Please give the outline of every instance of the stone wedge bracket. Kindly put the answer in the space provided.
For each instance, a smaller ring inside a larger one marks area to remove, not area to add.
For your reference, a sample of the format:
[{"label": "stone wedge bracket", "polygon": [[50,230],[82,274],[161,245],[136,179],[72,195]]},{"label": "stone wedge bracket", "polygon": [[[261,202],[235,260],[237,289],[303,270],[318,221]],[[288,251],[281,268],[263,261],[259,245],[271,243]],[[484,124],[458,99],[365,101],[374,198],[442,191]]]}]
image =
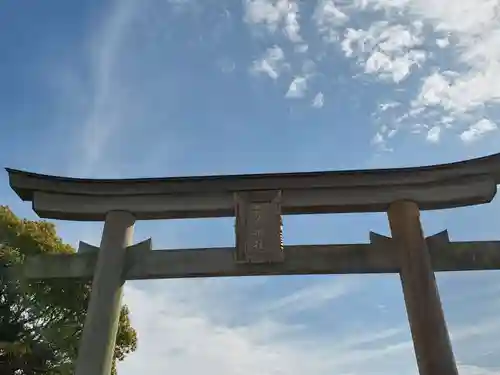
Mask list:
[{"label": "stone wedge bracket", "polygon": [[429,249],[440,248],[438,247],[449,245],[450,243],[448,230],[444,230],[444,231],[439,232],[431,236],[426,237],[425,239]]},{"label": "stone wedge bracket", "polygon": [[97,252],[101,249],[97,246],[91,245],[85,242],[81,241],[80,240],[79,245],[77,250],[78,254],[82,254],[89,253]]},{"label": "stone wedge bracket", "polygon": [[[449,254],[451,250],[448,245],[450,245],[448,231],[445,230],[434,235],[425,238],[428,250],[432,260],[433,266],[436,260],[438,260],[438,270],[440,265],[439,260],[444,255],[442,250]],[[390,248],[396,258],[399,259],[399,255],[401,253],[398,248],[394,248],[394,243],[392,237],[385,236],[371,231],[369,235],[370,243],[375,249],[379,249],[383,247]],[[399,260],[397,261],[399,264]]]},{"label": "stone wedge bracket", "polygon": [[236,238],[236,245],[235,260],[239,263],[253,263],[257,264],[266,263],[279,263],[284,261],[284,256],[282,236],[281,199],[281,191],[249,191],[235,194]]},{"label": "stone wedge bracket", "polygon": [[137,252],[152,251],[152,240],[153,239],[149,238],[148,239],[127,247],[127,251],[132,252]]},{"label": "stone wedge bracket", "polygon": [[126,275],[132,267],[141,265],[146,257],[147,254],[152,251],[152,239],[148,237],[148,239],[127,247],[127,255],[126,262],[124,268],[124,275]]},{"label": "stone wedge bracket", "polygon": [[[129,270],[132,267],[136,264],[139,264],[144,257],[143,255],[147,252],[152,251],[152,239],[148,237],[148,239],[127,247],[126,249],[127,253],[126,262],[123,271],[125,275]],[[94,246],[80,240],[78,248],[78,254],[85,254],[98,253],[100,249],[98,246]]]},{"label": "stone wedge bracket", "polygon": [[[441,247],[450,244],[448,230],[443,231],[427,237],[426,236],[425,240],[429,249]],[[375,246],[381,246],[385,245],[390,247],[392,243],[392,238],[387,236],[381,235],[374,232],[370,232],[369,237],[370,235],[370,243]]]},{"label": "stone wedge bracket", "polygon": [[500,241],[462,241],[454,242],[449,239],[448,231],[446,230],[426,238],[433,263],[434,268],[445,271],[456,270],[468,271],[475,270],[496,270],[500,268]]},{"label": "stone wedge bracket", "polygon": [[370,231],[369,236],[371,246],[372,244],[374,247],[385,246],[391,246],[392,244],[392,238]]},{"label": "stone wedge bracket", "polygon": [[[425,238],[430,256],[434,272],[464,271],[483,270],[496,270],[500,269],[500,241],[462,241],[454,242],[449,240],[449,231],[445,230]],[[382,247],[387,248],[393,246],[392,238],[370,232],[370,244],[374,246],[374,250],[378,250]],[[400,253],[399,249],[392,249],[396,254]]]},{"label": "stone wedge bracket", "polygon": [[[127,251],[131,252],[142,251],[152,250],[152,240],[153,239],[149,238],[145,240],[133,245],[126,247]],[[80,253],[87,253],[96,252],[100,250],[101,249],[97,246],[91,245],[85,242],[81,241],[80,240],[77,252]]]}]

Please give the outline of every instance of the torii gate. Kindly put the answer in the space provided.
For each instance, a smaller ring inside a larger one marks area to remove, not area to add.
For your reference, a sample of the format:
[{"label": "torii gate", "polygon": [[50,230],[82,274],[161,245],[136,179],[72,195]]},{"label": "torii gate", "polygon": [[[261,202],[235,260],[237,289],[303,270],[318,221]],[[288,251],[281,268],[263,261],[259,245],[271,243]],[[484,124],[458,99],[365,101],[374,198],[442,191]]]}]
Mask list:
[{"label": "torii gate", "polygon": [[[68,278],[93,279],[91,296],[76,364],[76,375],[109,375],[116,337],[122,290],[124,280],[263,275],[375,273],[400,273],[401,282],[420,375],[458,375],[457,369],[433,271],[454,271],[500,269],[500,241],[450,242],[446,231],[424,239],[419,216],[421,210],[433,210],[488,203],[494,198],[500,179],[500,154],[456,163],[410,168],[327,172],[114,180],[79,179],[49,176],[8,169],[10,185],[22,200],[32,202],[34,211],[42,218],[83,221],[105,221],[100,248],[80,242],[78,253],[71,255],[45,255],[28,258],[24,266],[24,274],[31,279]],[[369,244],[282,246],[281,214],[314,214],[348,212],[387,212],[393,238],[371,233]],[[151,240],[132,245],[133,227],[136,220],[221,217],[236,216],[236,248],[190,249],[151,251]]]}]

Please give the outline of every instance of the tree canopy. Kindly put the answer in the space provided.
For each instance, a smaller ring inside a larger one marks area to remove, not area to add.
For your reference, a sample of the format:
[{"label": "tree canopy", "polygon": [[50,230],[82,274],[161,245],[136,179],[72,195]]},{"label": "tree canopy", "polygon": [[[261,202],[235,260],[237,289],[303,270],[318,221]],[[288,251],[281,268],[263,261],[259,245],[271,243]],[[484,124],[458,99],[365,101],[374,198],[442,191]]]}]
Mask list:
[{"label": "tree canopy", "polygon": [[[57,236],[54,224],[44,221],[34,221],[18,218],[7,206],[0,206],[0,375],[32,375],[36,374],[51,375],[73,375],[73,365],[76,359],[78,344],[82,331],[91,288],[90,280],[71,280],[59,279],[35,281],[23,279],[22,274],[19,270],[26,256],[46,254],[75,253],[74,248],[64,242]],[[136,350],[137,342],[136,332],[130,324],[128,307],[122,306],[114,355],[113,372],[116,372],[116,361],[123,360],[126,355]]]}]

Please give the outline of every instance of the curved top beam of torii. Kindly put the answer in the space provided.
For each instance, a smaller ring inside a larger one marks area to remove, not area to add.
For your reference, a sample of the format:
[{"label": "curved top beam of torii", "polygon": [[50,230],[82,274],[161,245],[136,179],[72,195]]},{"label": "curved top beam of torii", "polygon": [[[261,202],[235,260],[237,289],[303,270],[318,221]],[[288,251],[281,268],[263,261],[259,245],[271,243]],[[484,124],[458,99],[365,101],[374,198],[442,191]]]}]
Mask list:
[{"label": "curved top beam of torii", "polygon": [[282,192],[282,214],[334,213],[339,212],[374,212],[385,211],[390,203],[403,199],[416,201],[423,210],[450,208],[490,202],[496,193],[496,185],[500,183],[500,153],[485,157],[447,164],[420,167],[341,171],[237,175],[128,179],[82,179],[43,175],[7,168],[10,185],[22,200],[33,202],[33,207],[40,217],[70,220],[93,221],[104,220],[106,212],[113,210],[126,210],[134,213],[138,220],[156,219],[234,216],[234,194],[246,191],[265,190]]}]

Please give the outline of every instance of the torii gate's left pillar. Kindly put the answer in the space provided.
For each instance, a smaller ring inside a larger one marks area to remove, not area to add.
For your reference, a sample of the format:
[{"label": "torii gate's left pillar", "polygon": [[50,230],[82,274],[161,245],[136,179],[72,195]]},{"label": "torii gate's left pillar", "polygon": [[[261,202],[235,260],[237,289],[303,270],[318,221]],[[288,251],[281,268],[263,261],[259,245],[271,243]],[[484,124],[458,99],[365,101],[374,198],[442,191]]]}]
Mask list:
[{"label": "torii gate's left pillar", "polygon": [[95,268],[90,299],[76,363],[75,375],[110,375],[121,308],[122,288],[124,283],[123,272],[126,259],[126,248],[132,244],[135,219],[131,213],[123,211],[112,211],[107,214],[104,226],[97,263]]}]

